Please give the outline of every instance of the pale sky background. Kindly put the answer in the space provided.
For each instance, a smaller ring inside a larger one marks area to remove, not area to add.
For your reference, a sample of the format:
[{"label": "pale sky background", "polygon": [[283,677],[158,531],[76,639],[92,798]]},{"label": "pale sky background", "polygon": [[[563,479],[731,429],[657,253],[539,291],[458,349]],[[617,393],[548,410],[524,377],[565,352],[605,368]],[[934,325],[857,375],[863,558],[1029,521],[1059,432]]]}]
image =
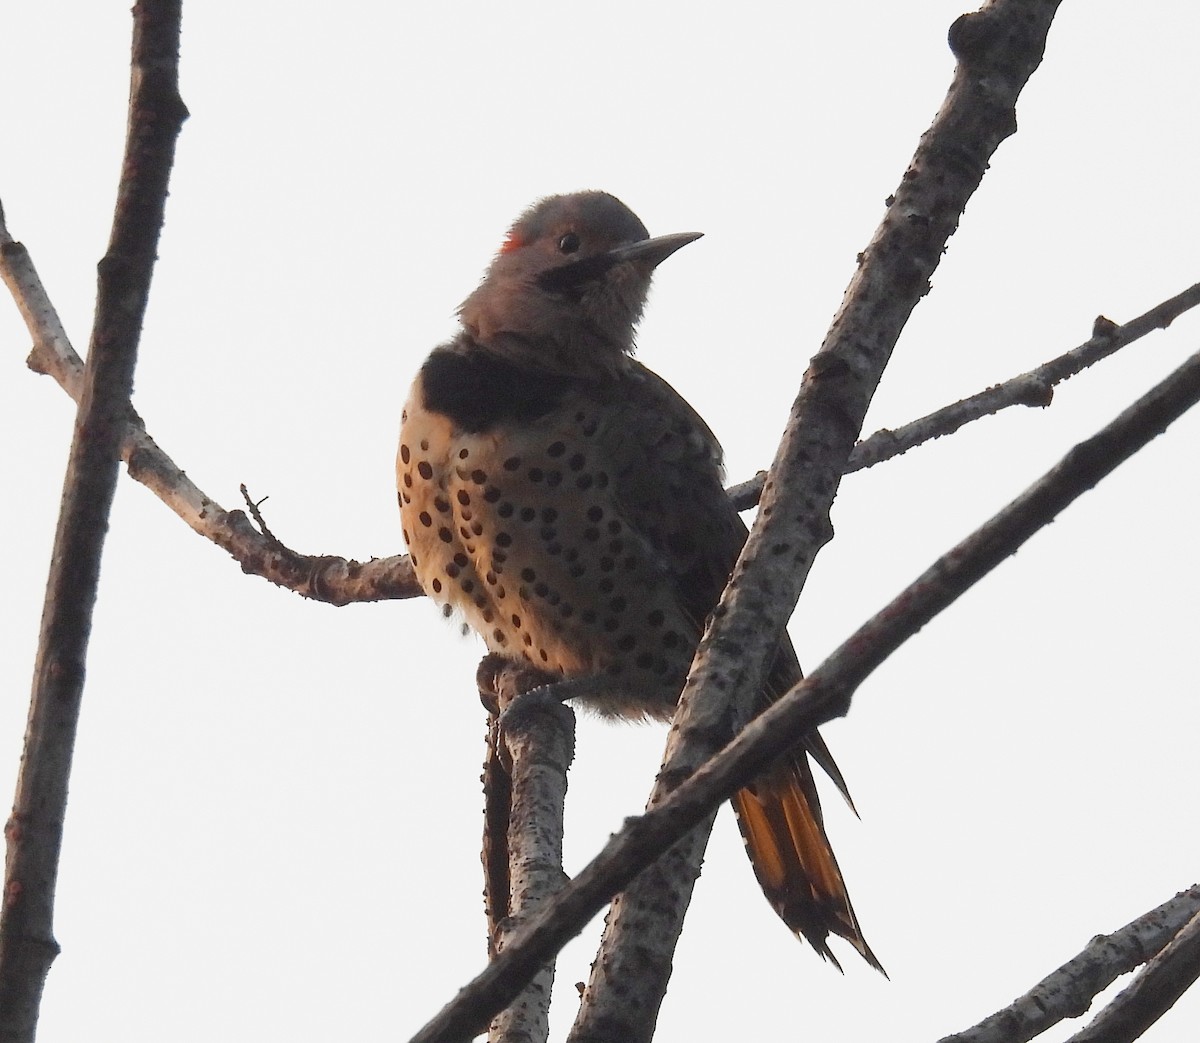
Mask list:
[{"label": "pale sky background", "polygon": [[[185,8],[181,88],[187,105],[134,398],[153,436],[209,495],[231,509],[245,481],[277,534],[298,550],[369,558],[402,549],[391,469],[401,401],[425,353],[455,329],[455,316],[518,211],[543,194],[599,187],[621,196],[655,233],[700,230],[707,236],[662,266],[640,335],[640,357],[693,402],[725,443],[732,481],[768,464],[805,365],[953,72],[945,31],[964,3],[738,4],[344,3],[334,8],[209,0]],[[70,803],[55,926],[64,951],[51,969],[39,1040],[52,1042],[403,1040],[448,1000],[485,959],[478,856],[483,715],[472,685],[480,644],[460,637],[425,600],[328,608],[252,578],[124,477],[108,540]],[[860,823],[829,793],[828,824],[863,927],[891,982],[846,953],[844,978],[789,935],[761,898],[728,811],[719,820],[660,1020],[659,1039],[934,1040],[997,1009],[1083,947],[1197,880],[1197,613],[1200,414],[1192,413],[1081,501],[891,659],[861,690],[850,717],[825,731],[857,799]],[[1097,313],[1123,322],[1197,280],[1199,16],[1192,2],[1065,3],[1019,110],[1020,133],[1004,143],[901,341],[866,427],[895,426],[1046,360],[1086,339]],[[833,516],[838,537],[819,557],[791,630],[810,667],[940,554],[1200,346],[1200,316],[1190,315],[1062,387],[1049,411],[1014,410],[844,482]],[[88,341],[96,266],[109,232],[128,95],[129,1],[6,3],[0,16],[0,191],[13,235],[28,246],[80,352]],[[10,788],[19,757],[41,600],[73,413],[62,391],[23,367],[29,338],[7,299],[0,301],[0,406],[7,434],[4,640],[0,648],[0,765]],[[582,719],[568,801],[567,870],[578,869],[647,795],[665,731]],[[595,945],[595,928],[561,959],[553,1036],[563,1038]],[[1145,1037],[1155,1043],[1196,1039],[1200,994],[1193,993]]]}]

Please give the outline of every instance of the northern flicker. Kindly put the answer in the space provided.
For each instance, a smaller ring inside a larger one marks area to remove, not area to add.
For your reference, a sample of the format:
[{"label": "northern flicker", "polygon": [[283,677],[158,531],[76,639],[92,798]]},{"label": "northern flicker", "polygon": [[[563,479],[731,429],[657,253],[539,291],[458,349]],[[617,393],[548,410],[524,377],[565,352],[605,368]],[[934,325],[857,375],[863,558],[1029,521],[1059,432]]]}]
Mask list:
[{"label": "northern flicker", "polygon": [[[493,652],[565,679],[596,678],[584,702],[604,716],[670,718],[708,614],[716,605],[748,532],[724,491],[721,447],[702,419],[670,385],[632,358],[634,338],[655,266],[699,234],[650,237],[643,223],[618,199],[600,191],[544,198],[516,220],[481,284],[459,308],[462,332],[430,353],[413,385],[403,415],[396,470],[403,528],[416,574],[425,592],[448,612],[459,611]],[[820,736],[814,731],[794,754],[732,800],[754,870],[769,901],[787,925],[836,964],[826,940],[831,932],[848,940],[872,966],[880,967],[860,930],[825,830],[808,758],[811,754],[845,793],[844,782]],[[785,636],[761,698],[764,706],[802,678],[795,652]]]}]

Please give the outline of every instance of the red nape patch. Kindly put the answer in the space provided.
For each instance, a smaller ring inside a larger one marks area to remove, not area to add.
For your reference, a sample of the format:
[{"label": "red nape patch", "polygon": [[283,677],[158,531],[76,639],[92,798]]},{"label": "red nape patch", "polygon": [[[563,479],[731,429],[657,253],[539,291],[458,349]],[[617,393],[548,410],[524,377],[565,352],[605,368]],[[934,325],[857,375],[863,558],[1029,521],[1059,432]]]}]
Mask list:
[{"label": "red nape patch", "polygon": [[508,234],[499,251],[502,255],[518,249],[526,245],[526,242],[514,228]]}]

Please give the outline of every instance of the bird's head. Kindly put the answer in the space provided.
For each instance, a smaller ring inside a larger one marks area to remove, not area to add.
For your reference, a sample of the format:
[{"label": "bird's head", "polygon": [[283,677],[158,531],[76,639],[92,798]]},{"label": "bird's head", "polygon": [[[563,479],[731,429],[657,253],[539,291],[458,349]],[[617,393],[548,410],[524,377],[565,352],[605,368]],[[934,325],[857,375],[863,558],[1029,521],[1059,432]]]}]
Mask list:
[{"label": "bird's head", "polygon": [[686,233],[650,238],[645,226],[622,202],[607,193],[593,191],[548,197],[535,204],[515,222],[478,289],[462,304],[459,313],[465,327],[482,346],[520,357],[520,362],[567,372],[614,369],[633,349],[634,328],[641,316],[654,268],[674,251],[700,237],[700,233]]}]

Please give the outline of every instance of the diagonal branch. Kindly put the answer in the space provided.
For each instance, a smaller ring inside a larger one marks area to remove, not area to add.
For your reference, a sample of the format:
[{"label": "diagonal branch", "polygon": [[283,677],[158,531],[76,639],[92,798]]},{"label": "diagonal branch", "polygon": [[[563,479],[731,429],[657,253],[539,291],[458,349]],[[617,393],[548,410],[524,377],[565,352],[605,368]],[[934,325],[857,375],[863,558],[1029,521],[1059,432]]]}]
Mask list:
[{"label": "diagonal branch", "polygon": [[1197,911],[1180,931],[1150,960],[1129,985],[1085,1028],[1070,1038],[1066,1043],[1130,1043],[1138,1038],[1165,1013],[1200,976],[1200,911]]},{"label": "diagonal branch", "polygon": [[177,90],[181,0],[140,0],[135,6],[128,130],[110,243],[99,265],[97,305],[64,488],[42,618],[27,733],[12,815],[6,826],[7,852],[3,914],[0,920],[0,1036],[14,1040],[33,1040],[44,982],[59,947],[53,936],[53,907],[69,779],[82,696],[87,650],[105,535],[116,482],[141,328],[150,286],[177,137],[187,112]]},{"label": "diagonal branch", "polygon": [[1153,331],[1166,328],[1183,313],[1200,304],[1200,282],[1125,324],[1118,325],[1101,316],[1095,320],[1092,337],[1081,345],[1023,374],[936,411],[928,416],[892,431],[881,430],[857,446],[851,456],[847,472],[866,468],[904,452],[923,442],[953,433],[966,424],[1014,405],[1045,407],[1052,401],[1055,386]]},{"label": "diagonal branch", "polygon": [[[185,473],[151,438],[141,417],[129,407],[123,420],[119,452],[133,478],[147,487],[196,532],[216,544],[237,560],[245,573],[257,575],[308,598],[336,605],[422,595],[407,555],[398,555],[363,563],[333,555],[308,555],[292,551],[265,533],[256,530],[241,510],[227,511],[192,482]],[[49,375],[78,403],[82,398],[84,365],[70,343],[25,247],[10,238],[0,213],[0,270],[35,341],[27,363],[36,372]]]},{"label": "diagonal branch", "polygon": [[1083,494],[1160,433],[1200,398],[1200,356],[1199,352],[1094,436],[1076,447],[1038,481],[941,558],[844,642],[802,683],[752,721],[725,748],[662,801],[625,825],[551,903],[509,941],[508,947],[413,1038],[412,1043],[447,1043],[468,1039],[482,1028],[477,1012],[502,1009],[547,959],[576,935],[615,893],[705,818],[726,799],[820,724],[846,713],[854,690],[897,648]]},{"label": "diagonal branch", "polygon": [[[954,403],[896,429],[881,429],[857,444],[850,456],[845,474],[875,466],[925,442],[951,434],[967,424],[1012,406],[1021,405],[1043,408],[1051,404],[1055,386],[1154,331],[1167,328],[1182,314],[1200,305],[1200,282],[1122,325],[1117,325],[1102,317],[1096,320],[1091,338],[1075,348],[1025,373]],[[759,502],[766,475],[761,473],[727,490],[739,511],[749,510]]]},{"label": "diagonal branch", "polygon": [[[878,382],[910,314],[924,293],[964,210],[1001,142],[1016,130],[1016,99],[1040,62],[1058,0],[989,0],[977,13],[961,16],[950,28],[950,45],[958,63],[945,101],[920,142],[883,219],[863,254],[823,345],[811,361],[765,485],[758,518],[699,647],[669,737],[663,766],[649,800],[652,808],[727,742],[738,721],[748,720],[763,689],[766,671],[820,548],[831,538],[830,509]],[[688,839],[686,856],[673,849],[670,867],[654,866],[640,876],[611,915],[569,1043],[618,1039],[634,1043],[648,1040],[670,975],[674,939],[678,938],[708,834],[704,829]],[[647,936],[671,940],[652,956],[639,946]]]},{"label": "diagonal branch", "polygon": [[1096,996],[1122,975],[1132,971],[1160,952],[1186,925],[1200,914],[1200,885],[1193,886],[1111,934],[1097,936],[1082,951],[1008,1006],[969,1029],[943,1038],[938,1043],[1025,1043],[1064,1019],[1083,1016]]}]

